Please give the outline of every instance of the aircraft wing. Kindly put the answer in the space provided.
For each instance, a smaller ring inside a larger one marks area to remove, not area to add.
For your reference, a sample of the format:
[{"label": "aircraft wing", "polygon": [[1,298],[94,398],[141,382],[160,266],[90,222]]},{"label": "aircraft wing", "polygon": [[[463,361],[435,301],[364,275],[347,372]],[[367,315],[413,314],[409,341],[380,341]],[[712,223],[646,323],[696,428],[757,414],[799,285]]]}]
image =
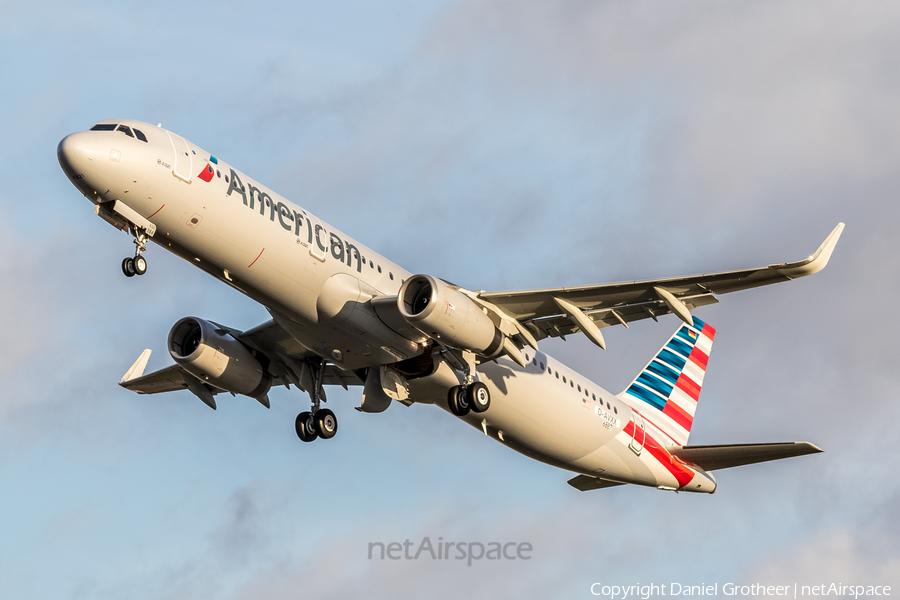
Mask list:
[{"label": "aircraft wing", "polygon": [[[816,273],[826,266],[845,225],[840,222],[812,256],[797,262],[776,264],[753,269],[662,279],[575,287],[507,292],[482,292],[478,297],[498,307],[524,325],[536,338],[559,337],[581,331],[603,348],[598,329],[648,318],[656,319],[659,315],[674,313],[690,324],[690,312],[697,307],[718,302],[717,295],[791,280]],[[597,329],[592,336],[592,323]]]},{"label": "aircraft wing", "polygon": [[[299,344],[273,319],[245,332],[215,325],[221,329],[226,330],[235,338],[265,355],[269,359],[267,368],[273,386],[293,384],[309,392],[313,383],[311,370],[305,360],[317,356]],[[215,403],[212,397],[222,391],[202,381],[175,364],[149,374],[143,374],[151,353],[149,349],[144,351],[119,382],[121,387],[140,394],[155,394],[188,389],[213,408]],[[352,385],[362,386],[364,382],[356,373],[342,370],[332,365],[327,365],[324,372],[323,385],[339,385],[345,388]]]}]

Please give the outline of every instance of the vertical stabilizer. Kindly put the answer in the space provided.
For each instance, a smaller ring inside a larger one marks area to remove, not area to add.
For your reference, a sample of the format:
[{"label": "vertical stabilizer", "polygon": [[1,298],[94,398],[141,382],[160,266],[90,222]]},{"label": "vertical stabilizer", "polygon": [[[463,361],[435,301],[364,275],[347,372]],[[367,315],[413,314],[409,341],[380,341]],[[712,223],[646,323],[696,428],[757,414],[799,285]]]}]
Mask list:
[{"label": "vertical stabilizer", "polygon": [[648,420],[664,432],[678,444],[685,445],[688,440],[715,333],[715,329],[693,316],[693,326],[682,325],[619,397],[633,406]]}]

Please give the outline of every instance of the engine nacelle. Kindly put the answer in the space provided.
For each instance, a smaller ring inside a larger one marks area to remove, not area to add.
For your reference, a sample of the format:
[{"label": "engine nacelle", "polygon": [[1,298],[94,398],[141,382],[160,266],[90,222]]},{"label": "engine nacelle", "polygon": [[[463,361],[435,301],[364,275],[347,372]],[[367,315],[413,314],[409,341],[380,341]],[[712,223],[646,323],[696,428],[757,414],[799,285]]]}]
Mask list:
[{"label": "engine nacelle", "polygon": [[503,336],[491,320],[473,300],[445,282],[427,275],[416,275],[406,280],[401,288],[397,298],[397,306],[402,317],[413,326],[426,335],[457,349],[470,350],[482,355],[493,356],[500,352],[503,344]]},{"label": "engine nacelle", "polygon": [[221,333],[221,328],[204,320],[192,317],[186,317],[177,322],[172,328],[168,337],[168,348],[173,359],[185,370],[212,386],[224,391],[259,398],[266,394],[271,386],[271,379],[260,363],[247,347],[227,333]]}]

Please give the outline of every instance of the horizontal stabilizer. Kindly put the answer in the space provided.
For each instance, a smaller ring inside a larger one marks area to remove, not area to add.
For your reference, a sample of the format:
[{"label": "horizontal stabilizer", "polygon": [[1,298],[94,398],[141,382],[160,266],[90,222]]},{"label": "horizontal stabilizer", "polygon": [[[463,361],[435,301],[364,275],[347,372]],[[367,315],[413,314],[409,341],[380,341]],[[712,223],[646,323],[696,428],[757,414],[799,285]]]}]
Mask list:
[{"label": "horizontal stabilizer", "polygon": [[571,486],[581,491],[586,491],[622,485],[622,483],[601,479],[595,477],[584,475],[579,475],[566,482]]},{"label": "horizontal stabilizer", "polygon": [[178,390],[189,389],[180,366],[176,365],[172,365],[159,371],[136,377],[124,378],[118,383],[121,387],[140,394],[152,394],[169,392]]},{"label": "horizontal stabilizer", "polygon": [[783,443],[681,446],[667,448],[670,454],[696,466],[706,471],[710,471],[822,452],[820,448],[809,442],[789,442]]}]

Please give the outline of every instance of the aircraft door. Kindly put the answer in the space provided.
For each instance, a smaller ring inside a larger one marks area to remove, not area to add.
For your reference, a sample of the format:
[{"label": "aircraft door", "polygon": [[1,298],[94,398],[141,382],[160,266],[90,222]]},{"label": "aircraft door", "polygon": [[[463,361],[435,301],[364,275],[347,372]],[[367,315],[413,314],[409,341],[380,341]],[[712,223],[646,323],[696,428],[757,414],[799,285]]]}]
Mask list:
[{"label": "aircraft door", "polygon": [[167,131],[174,150],[175,156],[173,174],[187,183],[191,183],[192,163],[192,153],[185,140],[176,134]]},{"label": "aircraft door", "polygon": [[633,411],[633,420],[634,424],[633,429],[633,435],[629,447],[635,454],[639,456],[643,448],[646,436],[644,420],[639,413]]}]

